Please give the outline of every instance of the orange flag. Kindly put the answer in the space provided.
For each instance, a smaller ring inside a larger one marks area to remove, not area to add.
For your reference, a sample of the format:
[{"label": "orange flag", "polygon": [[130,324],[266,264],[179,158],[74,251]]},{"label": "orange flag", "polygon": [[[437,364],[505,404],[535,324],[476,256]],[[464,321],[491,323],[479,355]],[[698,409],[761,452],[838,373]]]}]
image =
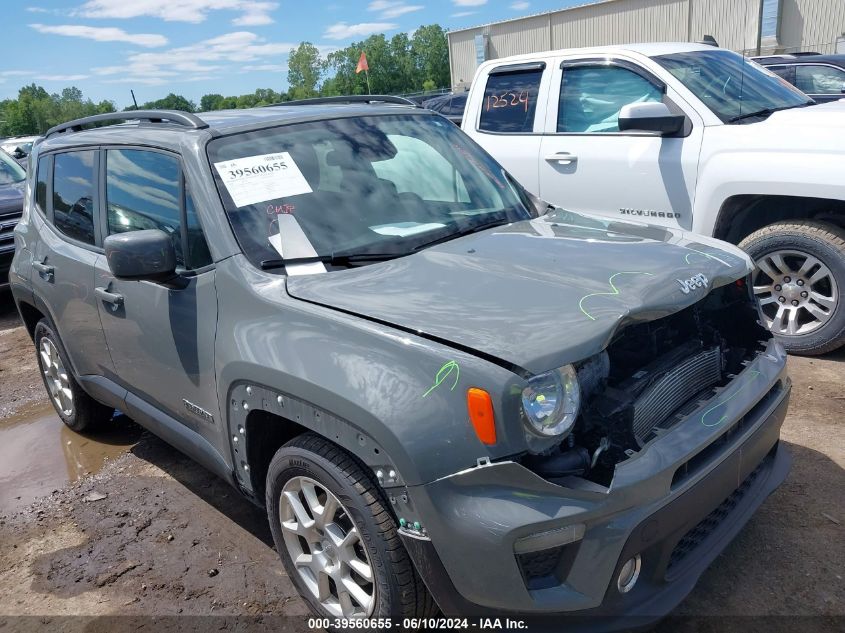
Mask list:
[{"label": "orange flag", "polygon": [[363,71],[368,71],[368,65],[366,56],[364,52],[362,52],[359,59],[356,69],[356,74],[357,74]]}]

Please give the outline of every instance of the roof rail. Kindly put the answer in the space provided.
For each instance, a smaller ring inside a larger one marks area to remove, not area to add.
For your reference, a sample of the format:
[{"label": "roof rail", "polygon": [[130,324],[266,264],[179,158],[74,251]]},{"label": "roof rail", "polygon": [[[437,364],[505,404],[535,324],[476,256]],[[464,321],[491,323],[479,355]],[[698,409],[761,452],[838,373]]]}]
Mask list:
[{"label": "roof rail", "polygon": [[46,132],[45,138],[64,132],[79,132],[87,125],[108,121],[128,121],[137,120],[155,123],[169,123],[193,129],[204,129],[210,126],[192,113],[173,110],[136,110],[130,111],[107,113],[90,116],[70,121],[53,127]]},{"label": "roof rail", "polygon": [[422,107],[415,102],[407,98],[389,95],[349,95],[347,96],[334,96],[310,98],[270,104],[264,107],[296,105],[318,105],[325,104],[386,103],[418,107]]}]

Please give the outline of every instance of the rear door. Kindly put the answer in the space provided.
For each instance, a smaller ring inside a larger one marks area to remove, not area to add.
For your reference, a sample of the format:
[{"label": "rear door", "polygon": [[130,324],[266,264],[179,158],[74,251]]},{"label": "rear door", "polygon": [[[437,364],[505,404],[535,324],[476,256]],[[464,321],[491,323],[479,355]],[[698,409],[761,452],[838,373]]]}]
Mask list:
[{"label": "rear door", "polygon": [[[541,138],[539,169],[540,197],[554,204],[573,210],[615,217],[626,217],[674,227],[690,228],[703,124],[692,108],[680,108],[678,99],[656,75],[633,61],[620,58],[586,58],[568,57],[553,69],[553,90],[549,96],[545,134]],[[663,101],[672,111],[688,115],[688,124],[683,135],[669,138],[646,132],[620,132],[617,119],[623,106],[634,103]]]},{"label": "rear door", "polygon": [[487,75],[483,93],[471,95],[473,102],[467,105],[466,114],[475,113],[475,121],[463,121],[464,129],[471,125],[473,139],[485,149],[528,190],[536,194],[539,190],[538,171],[538,160],[545,116],[545,97],[549,83],[546,61],[501,64],[492,68]]},{"label": "rear door", "polygon": [[94,290],[94,270],[103,257],[102,238],[96,216],[98,197],[96,178],[99,162],[99,153],[97,147],[40,156],[37,166],[36,202],[32,220],[37,226],[39,238],[35,246],[32,277],[34,293],[50,314],[76,374],[81,376],[90,375],[112,376],[113,368],[101,325]]},{"label": "rear door", "polygon": [[116,280],[104,260],[98,266],[95,285],[100,291],[99,310],[118,381],[131,393],[127,397],[127,414],[132,415],[150,414],[145,405],[151,405],[211,440],[217,438],[215,423],[219,421],[214,362],[214,347],[217,319],[217,300],[214,268],[184,177],[179,155],[140,146],[104,148],[100,170],[102,182],[102,218],[100,230],[106,235],[145,229],[160,229],[171,237],[177,254],[179,278],[169,285],[143,281]]}]

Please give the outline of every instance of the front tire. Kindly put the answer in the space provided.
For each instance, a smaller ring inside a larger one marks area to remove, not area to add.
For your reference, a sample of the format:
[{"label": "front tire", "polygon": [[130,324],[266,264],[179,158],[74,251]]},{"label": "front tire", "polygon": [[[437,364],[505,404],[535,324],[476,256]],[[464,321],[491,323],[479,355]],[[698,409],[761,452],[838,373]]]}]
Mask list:
[{"label": "front tire", "polygon": [[754,291],[764,323],[791,354],[820,355],[834,350],[845,344],[845,308],[842,304],[842,294],[845,290],[845,230],[830,223],[813,221],[773,223],[751,234],[739,244],[753,259],[756,266],[753,276]]},{"label": "front tire", "polygon": [[63,345],[47,319],[43,318],[37,323],[34,332],[34,337],[39,368],[50,399],[61,420],[72,430],[78,432],[92,431],[101,426],[113,417],[114,410],[94,400],[79,386],[72,373]]},{"label": "front tire", "polygon": [[314,613],[320,617],[339,618],[361,617],[374,618],[400,618],[431,615],[434,610],[433,602],[402,544],[394,520],[380,488],[366,468],[339,447],[316,435],[309,433],[298,437],[279,449],[269,467],[266,482],[266,506],[273,539],[289,577]]}]

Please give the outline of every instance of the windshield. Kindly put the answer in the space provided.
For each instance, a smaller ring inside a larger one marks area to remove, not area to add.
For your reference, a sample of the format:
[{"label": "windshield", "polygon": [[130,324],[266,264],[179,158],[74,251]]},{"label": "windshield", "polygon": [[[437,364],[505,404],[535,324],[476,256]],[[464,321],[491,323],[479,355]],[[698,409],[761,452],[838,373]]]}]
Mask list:
[{"label": "windshield", "polygon": [[243,251],[254,264],[269,268],[269,263],[308,257],[371,256],[369,260],[409,254],[423,247],[489,226],[530,218],[525,199],[496,162],[465,137],[453,124],[436,116],[404,115],[345,118],[289,125],[224,137],[208,143],[209,159],[227,215]]},{"label": "windshield", "polygon": [[710,51],[695,51],[658,56],[653,58],[690,90],[724,122],[729,123],[752,117],[757,114],[769,114],[774,111],[808,105],[815,102],[784,80],[752,61],[734,52],[717,49]]},{"label": "windshield", "polygon": [[4,185],[21,182],[25,179],[26,175],[24,170],[14,159],[4,152],[0,152],[0,185]]}]

